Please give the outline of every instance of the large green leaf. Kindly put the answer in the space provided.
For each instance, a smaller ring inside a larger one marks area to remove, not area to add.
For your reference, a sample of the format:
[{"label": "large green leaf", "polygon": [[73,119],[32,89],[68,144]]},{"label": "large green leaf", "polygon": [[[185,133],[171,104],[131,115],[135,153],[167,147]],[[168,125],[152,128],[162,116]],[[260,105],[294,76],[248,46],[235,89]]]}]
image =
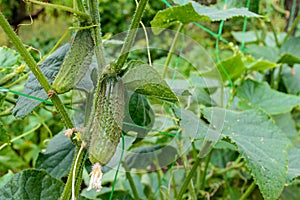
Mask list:
[{"label": "large green leaf", "polygon": [[56,178],[60,178],[66,175],[69,171],[71,167],[73,159],[75,152],[75,147],[72,143],[68,137],[61,133],[57,135],[51,140],[50,141],[46,151],[39,154],[38,158],[36,162],[36,168],[39,169],[44,169],[52,176]]},{"label": "large green leaf", "polygon": [[59,199],[64,188],[64,184],[60,181],[52,177],[44,171],[38,170],[25,170],[19,173],[18,173],[4,186],[0,190],[0,199],[5,199],[40,200],[38,199],[48,200]]},{"label": "large green leaf", "polygon": [[123,131],[127,132],[129,131],[133,131],[138,133],[137,137],[135,141],[136,142],[142,140],[153,126],[155,119],[155,115],[153,110],[146,96],[133,92],[134,93],[128,92],[129,96],[129,98],[126,102],[125,107],[125,116],[123,122]]},{"label": "large green leaf", "polygon": [[21,57],[19,53],[18,53],[14,50],[10,49],[6,47],[0,47],[0,86],[1,86],[12,83],[13,82],[19,78],[23,73],[22,73],[25,69],[26,66],[21,64],[24,62],[22,57]]},{"label": "large green leaf", "polygon": [[[218,126],[220,125],[215,122],[223,124],[222,133],[223,138],[229,137],[231,141],[237,145],[239,151],[246,162],[246,164],[265,199],[277,199],[283,189],[286,179],[287,161],[287,151],[286,149],[289,141],[281,131],[264,112],[257,110],[250,110],[239,112],[217,108],[205,108],[203,112],[210,122],[215,121],[213,125]],[[211,112],[226,112],[226,116],[224,121],[216,121],[211,118]]]},{"label": "large green leaf", "polygon": [[296,38],[291,38],[284,43],[280,48],[281,56],[277,62],[280,63],[285,63],[291,65],[292,65],[296,63],[300,63],[300,37],[294,37]]},{"label": "large green leaf", "polygon": [[279,92],[270,88],[270,86],[265,82],[261,83],[248,79],[237,89],[237,95],[240,99],[239,106],[244,109],[251,108],[258,108],[264,110],[267,114],[273,115],[285,113],[290,111],[296,106],[300,106],[300,97]]},{"label": "large green leaf", "polygon": [[272,117],[276,124],[282,131],[282,132],[286,134],[288,138],[292,141],[296,141],[295,140],[298,134],[296,127],[296,124],[293,118],[291,113],[284,113],[286,114],[274,115]]},{"label": "large green leaf", "polygon": [[137,93],[142,94],[147,96],[151,96],[168,101],[173,102],[177,102],[178,100],[176,96],[172,90],[168,85],[165,80],[163,80],[158,72],[151,66],[141,61],[131,61],[128,65],[128,70],[124,75],[122,78],[125,86],[128,89]]},{"label": "large green leaf", "polygon": [[21,56],[15,51],[6,47],[0,47],[0,69],[13,67],[15,65],[20,65],[23,60]]},{"label": "large green leaf", "polygon": [[279,64],[266,60],[259,58],[261,59],[255,59],[249,56],[245,57],[247,58],[245,64],[247,69],[254,71],[261,71],[274,68],[278,66],[279,66]]},{"label": "large green leaf", "polygon": [[283,67],[282,78],[283,82],[288,92],[288,93],[295,94],[299,94],[300,92],[300,64],[296,64],[292,67],[294,68],[286,67],[285,66]]},{"label": "large green leaf", "polygon": [[209,7],[200,5],[200,4],[192,1],[184,5],[176,6],[158,12],[154,18],[151,22],[151,26],[154,27],[166,28],[167,27],[174,23],[179,22],[186,24],[191,22],[200,21],[217,21],[229,19],[235,17],[260,17],[260,16],[250,11],[246,8],[231,8],[224,10],[220,10],[216,8]]},{"label": "large green leaf", "polygon": [[292,182],[294,178],[300,177],[300,149],[295,147],[292,147],[288,152],[288,157],[289,161],[288,165],[287,182],[290,183]]},{"label": "large green leaf", "polygon": [[[45,76],[50,84],[52,84],[54,78],[58,72],[60,68],[66,54],[68,50],[70,45],[66,44],[58,49],[40,64],[40,68],[42,72]],[[13,111],[13,114],[17,117],[22,118],[31,113],[33,109],[41,103],[39,100],[37,100],[22,96],[19,96],[16,106]],[[35,77],[32,72],[30,72],[22,93],[25,94],[39,98],[45,100],[49,97],[42,87]]]},{"label": "large green leaf", "polygon": [[150,146],[140,147],[131,152],[126,158],[126,162],[129,169],[135,168],[138,169],[145,169],[156,160],[158,161],[161,166],[165,166],[169,164],[174,160],[177,153],[177,151],[174,147],[170,146],[165,146],[160,144],[156,144],[158,145]]},{"label": "large green leaf", "polygon": [[246,49],[246,52],[251,54],[256,59],[260,59],[267,60],[271,62],[276,63],[277,60],[280,55],[279,50],[277,48],[268,46],[261,46],[254,44],[250,44],[252,45],[248,45]]}]

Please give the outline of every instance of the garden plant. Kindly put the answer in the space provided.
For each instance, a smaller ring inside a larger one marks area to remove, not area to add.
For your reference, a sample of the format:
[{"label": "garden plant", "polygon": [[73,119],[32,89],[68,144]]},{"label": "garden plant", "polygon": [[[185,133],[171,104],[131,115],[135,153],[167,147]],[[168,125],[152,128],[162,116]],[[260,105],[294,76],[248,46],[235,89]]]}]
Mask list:
[{"label": "garden plant", "polygon": [[[0,199],[59,199],[63,200],[88,199],[275,199],[291,200],[300,198],[300,61],[299,0],[238,0],[199,1],[185,0],[129,1],[123,0],[114,2],[93,0],[46,1],[28,0],[20,2],[0,0],[0,30],[7,39],[7,46],[0,46]],[[20,36],[23,26],[30,30],[37,21],[58,17],[53,15],[60,15],[72,22],[70,27],[64,29],[59,37],[28,42]],[[30,22],[23,23],[18,17],[27,14]],[[13,7],[26,10],[17,12]]]}]

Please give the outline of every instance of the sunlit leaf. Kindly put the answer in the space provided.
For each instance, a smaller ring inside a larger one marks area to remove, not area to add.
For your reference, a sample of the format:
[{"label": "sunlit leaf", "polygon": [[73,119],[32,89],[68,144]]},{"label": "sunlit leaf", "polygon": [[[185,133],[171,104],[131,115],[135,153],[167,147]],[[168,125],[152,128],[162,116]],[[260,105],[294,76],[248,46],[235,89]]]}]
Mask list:
[{"label": "sunlit leaf", "polygon": [[285,113],[291,111],[295,107],[300,105],[300,97],[298,96],[286,94],[272,89],[270,87],[266,82],[261,83],[248,79],[237,89],[237,95],[241,100],[239,103],[240,107],[244,109],[251,108],[258,108],[264,110],[267,114],[273,115]]}]

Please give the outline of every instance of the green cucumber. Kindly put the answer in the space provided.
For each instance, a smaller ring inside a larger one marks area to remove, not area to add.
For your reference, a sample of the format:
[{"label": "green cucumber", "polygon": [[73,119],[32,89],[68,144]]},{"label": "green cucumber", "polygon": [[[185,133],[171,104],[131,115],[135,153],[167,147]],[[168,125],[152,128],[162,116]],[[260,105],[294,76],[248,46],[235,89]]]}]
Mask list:
[{"label": "green cucumber", "polygon": [[112,75],[108,75],[103,78],[101,83],[101,87],[98,93],[98,99],[95,110],[95,115],[92,120],[91,126],[89,128],[90,135],[88,147],[89,157],[91,162],[94,163],[99,162],[102,166],[108,163],[114,155],[120,139],[124,114],[124,86],[122,81],[120,77]]},{"label": "green cucumber", "polygon": [[85,75],[92,61],[92,57],[94,53],[94,47],[95,47],[90,30],[91,29],[84,29],[76,32],[72,40],[70,48],[58,73],[53,82],[52,88],[56,93],[61,94],[69,91],[75,87]]}]

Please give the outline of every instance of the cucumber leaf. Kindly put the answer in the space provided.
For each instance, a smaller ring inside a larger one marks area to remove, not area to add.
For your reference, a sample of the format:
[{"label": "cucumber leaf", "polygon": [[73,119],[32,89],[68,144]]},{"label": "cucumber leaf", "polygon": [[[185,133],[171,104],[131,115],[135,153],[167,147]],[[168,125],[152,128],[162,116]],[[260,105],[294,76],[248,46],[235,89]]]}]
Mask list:
[{"label": "cucumber leaf", "polygon": [[141,61],[132,61],[128,64],[127,68],[127,72],[123,75],[122,80],[123,78],[124,85],[127,89],[143,95],[155,97],[164,100],[168,101],[173,102],[173,103],[178,102],[178,98],[172,90],[167,83],[153,67]]},{"label": "cucumber leaf", "polygon": [[[180,22],[186,24],[191,22],[202,21],[217,21],[229,19],[235,17],[259,17],[261,16],[251,12],[246,8],[231,8],[224,10],[220,10],[216,8],[204,6],[193,1],[184,5],[176,6],[158,12],[154,18],[151,22],[151,26],[153,27],[166,28],[175,23]],[[159,30],[157,30],[156,33],[159,33]]]},{"label": "cucumber leaf", "polygon": [[19,173],[15,174],[13,178],[5,185],[0,189],[0,199],[41,199],[46,200],[59,199],[64,188],[64,184],[60,181],[52,177],[44,171],[39,170],[35,170],[29,169],[31,170],[24,170]]},{"label": "cucumber leaf", "polygon": [[[278,198],[284,188],[284,185],[286,181],[286,174],[288,162],[287,149],[289,141],[285,135],[274,123],[272,119],[263,112],[255,109],[238,112],[221,108],[205,108],[203,112],[208,121],[213,122],[214,120],[210,118],[212,113],[218,110],[226,113],[224,121],[214,121],[223,124],[223,127],[221,132],[223,138],[228,138],[237,145],[238,150],[243,158],[245,159],[246,165],[250,171],[256,183],[259,187],[264,199],[270,199],[274,200]],[[218,126],[218,124],[211,123],[215,126]]]},{"label": "cucumber leaf", "polygon": [[295,107],[300,105],[300,97],[298,96],[286,94],[272,89],[270,87],[267,83],[261,83],[248,79],[237,89],[237,95],[240,99],[239,106],[243,109],[253,108],[257,108],[261,109],[267,113],[271,115],[282,114],[291,111]]}]

